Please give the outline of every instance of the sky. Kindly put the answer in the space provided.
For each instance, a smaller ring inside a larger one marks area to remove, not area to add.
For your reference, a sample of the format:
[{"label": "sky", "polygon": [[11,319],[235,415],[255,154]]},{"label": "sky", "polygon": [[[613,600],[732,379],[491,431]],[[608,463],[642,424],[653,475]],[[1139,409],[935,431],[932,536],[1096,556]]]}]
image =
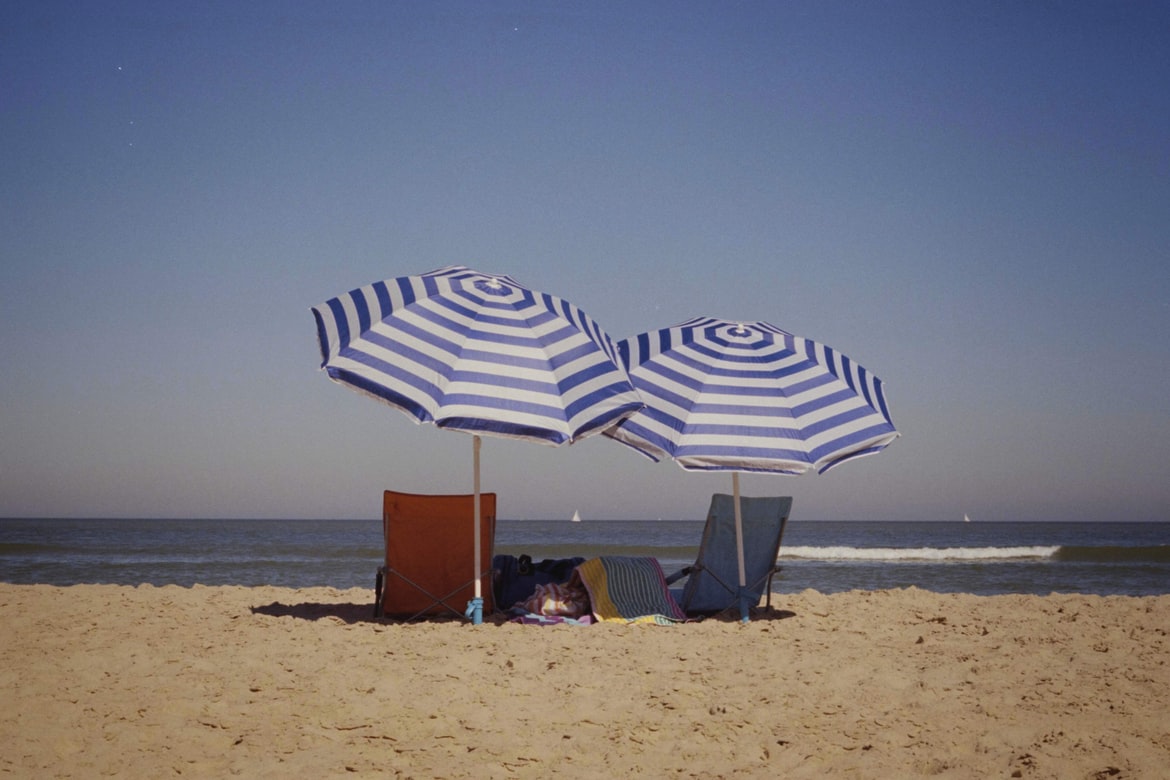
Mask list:
[{"label": "sky", "polygon": [[[378,518],[382,491],[471,492],[471,437],[421,424],[326,379],[310,306],[372,282],[460,263],[576,302],[617,339],[700,316],[763,321],[838,349],[883,379],[899,438],[884,451],[817,476],[744,476],[745,495],[794,495],[793,520],[1170,520],[1170,6],[1159,2],[262,2],[46,2],[0,5],[0,517]],[[688,473],[597,436],[560,449],[494,438],[483,441],[483,489],[498,492],[501,519],[702,519],[712,492],[730,492],[729,475]]]}]

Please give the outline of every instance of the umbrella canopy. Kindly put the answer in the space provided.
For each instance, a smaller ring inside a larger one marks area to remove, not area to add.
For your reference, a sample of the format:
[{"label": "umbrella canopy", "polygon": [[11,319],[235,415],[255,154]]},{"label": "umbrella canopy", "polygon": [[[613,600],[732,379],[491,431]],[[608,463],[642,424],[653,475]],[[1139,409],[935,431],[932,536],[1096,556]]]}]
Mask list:
[{"label": "umbrella canopy", "polygon": [[709,318],[698,318],[618,342],[619,353],[646,406],[605,433],[655,460],[670,457],[686,470],[713,470],[801,474],[813,468],[822,473],[852,458],[878,452],[899,436],[890,419],[881,380],[845,356],[824,345],[791,334],[765,322],[739,323]]},{"label": "umbrella canopy", "polygon": [[432,272],[374,283],[314,307],[323,366],[331,379],[394,406],[417,421],[472,433],[511,437],[558,445],[592,435],[643,406],[618,362],[613,342],[601,327],[579,308],[560,298],[528,289],[507,276],[487,275],[457,265]]},{"label": "umbrella canopy", "polygon": [[814,469],[822,473],[848,460],[880,451],[898,436],[889,415],[881,380],[853,361],[825,345],[796,336],[765,322],[733,322],[710,318],[698,318],[618,342],[619,354],[646,406],[605,432],[654,460],[670,458],[687,471],[733,471],[737,529],[740,545],[740,587],[744,585],[742,534],[739,529],[738,472],[759,472],[798,475]]},{"label": "umbrella canopy", "polygon": [[[330,379],[399,409],[417,422],[474,434],[475,494],[479,495],[479,435],[516,438],[555,446],[593,435],[630,415],[643,405],[618,360],[614,343],[602,328],[579,308],[561,298],[531,290],[507,276],[484,274],[458,265],[422,274],[376,282],[313,307],[324,368]],[[479,524],[470,519],[479,549]],[[481,597],[477,555],[476,598]]]}]

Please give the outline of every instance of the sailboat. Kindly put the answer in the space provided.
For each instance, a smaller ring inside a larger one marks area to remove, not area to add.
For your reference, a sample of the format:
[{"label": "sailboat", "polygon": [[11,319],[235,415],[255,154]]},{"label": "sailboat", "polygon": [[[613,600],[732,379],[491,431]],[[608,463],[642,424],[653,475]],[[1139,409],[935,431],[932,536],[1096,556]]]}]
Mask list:
[{"label": "sailboat", "polygon": [[971,522],[969,517],[965,512],[963,520],[966,524],[967,523]]},{"label": "sailboat", "polygon": [[573,515],[571,518],[571,522],[581,522],[581,517],[578,511],[574,511]]}]

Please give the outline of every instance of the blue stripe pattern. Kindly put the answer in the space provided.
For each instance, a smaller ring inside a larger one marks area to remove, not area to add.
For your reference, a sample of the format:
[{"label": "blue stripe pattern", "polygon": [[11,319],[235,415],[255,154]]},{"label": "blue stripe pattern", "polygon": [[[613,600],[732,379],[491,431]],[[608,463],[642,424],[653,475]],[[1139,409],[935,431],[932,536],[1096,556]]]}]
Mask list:
[{"label": "blue stripe pattern", "polygon": [[455,430],[523,439],[558,445],[598,433],[643,407],[618,357],[615,343],[593,319],[568,301],[526,288],[509,277],[483,274],[459,265],[423,274],[376,282],[313,307],[324,370],[332,380],[396,407],[415,420]]},{"label": "blue stripe pattern", "polygon": [[899,435],[892,424],[880,379],[832,348],[798,337],[765,322],[737,323],[711,318],[698,318],[661,330],[644,333],[617,343],[618,353],[646,406],[605,433],[655,460],[673,458],[683,469],[800,474],[814,469],[822,473],[850,459],[880,451]]}]

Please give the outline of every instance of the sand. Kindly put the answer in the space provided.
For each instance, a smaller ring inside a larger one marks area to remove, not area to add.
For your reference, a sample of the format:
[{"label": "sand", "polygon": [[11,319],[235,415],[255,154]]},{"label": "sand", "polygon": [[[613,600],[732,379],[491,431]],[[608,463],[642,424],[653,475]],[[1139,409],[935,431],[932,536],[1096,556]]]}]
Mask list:
[{"label": "sand", "polygon": [[405,625],[371,620],[371,591],[224,587],[0,586],[0,775],[19,777],[400,777],[433,778],[751,777],[1162,778],[1170,771],[1170,639],[1170,597],[998,596],[938,595],[915,589],[823,595],[812,591],[780,597],[776,613],[747,625],[717,619],[675,626],[527,626],[493,623],[475,627],[455,620]]}]

